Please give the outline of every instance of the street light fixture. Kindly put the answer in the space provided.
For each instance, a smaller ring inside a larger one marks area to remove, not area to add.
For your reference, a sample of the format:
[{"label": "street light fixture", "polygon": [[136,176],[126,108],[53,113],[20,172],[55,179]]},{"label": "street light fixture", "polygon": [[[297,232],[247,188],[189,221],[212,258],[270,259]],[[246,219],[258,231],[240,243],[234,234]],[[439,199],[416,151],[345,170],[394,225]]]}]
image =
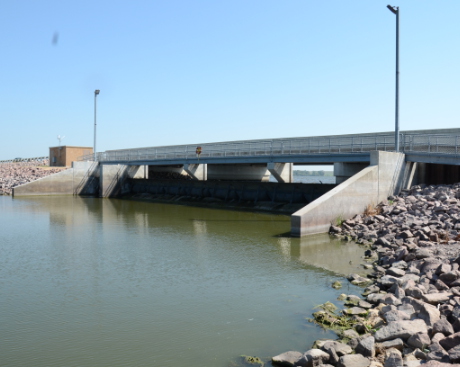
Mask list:
[{"label": "street light fixture", "polygon": [[93,151],[95,159],[96,161],[96,124],[97,126],[96,119],[96,98],[97,96],[100,92],[100,90],[95,90],[94,95],[94,146]]},{"label": "street light fixture", "polygon": [[399,7],[387,5],[387,7],[392,13],[396,15],[396,85],[395,108],[395,151],[399,153],[399,148],[400,144],[399,139]]}]

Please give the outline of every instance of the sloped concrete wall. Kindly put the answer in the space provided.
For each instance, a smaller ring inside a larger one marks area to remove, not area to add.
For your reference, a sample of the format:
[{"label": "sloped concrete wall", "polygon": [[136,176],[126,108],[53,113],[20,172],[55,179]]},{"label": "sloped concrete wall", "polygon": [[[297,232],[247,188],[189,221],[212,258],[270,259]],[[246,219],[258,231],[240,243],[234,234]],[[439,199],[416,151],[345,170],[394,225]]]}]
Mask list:
[{"label": "sloped concrete wall", "polygon": [[13,188],[13,196],[55,195],[96,195],[99,184],[98,175],[98,162],[73,162],[72,167],[66,170],[60,172],[20,186]]},{"label": "sloped concrete wall", "polygon": [[353,176],[319,198],[298,211],[291,216],[291,235],[299,237],[306,235],[327,232],[331,224],[339,219],[347,219],[365,210],[368,205],[374,206],[385,199],[390,195],[397,193],[404,186],[405,171],[407,167],[404,154],[398,153],[376,151],[371,153],[371,165],[365,168]]}]

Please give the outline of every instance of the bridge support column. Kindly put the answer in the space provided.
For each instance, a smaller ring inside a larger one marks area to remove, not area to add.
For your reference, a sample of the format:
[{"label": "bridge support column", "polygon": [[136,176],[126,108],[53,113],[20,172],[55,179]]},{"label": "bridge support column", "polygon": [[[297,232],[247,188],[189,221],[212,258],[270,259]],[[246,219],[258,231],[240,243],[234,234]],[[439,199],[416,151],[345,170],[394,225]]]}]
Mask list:
[{"label": "bridge support column", "polygon": [[195,180],[202,181],[206,181],[207,179],[207,164],[184,164],[184,170]]},{"label": "bridge support column", "polygon": [[148,177],[148,166],[146,165],[143,165],[139,166],[129,166],[128,170],[127,171],[128,177],[131,178],[147,179]]},{"label": "bridge support column", "polygon": [[339,184],[345,181],[356,174],[369,165],[370,164],[364,163],[334,163],[334,175],[336,178],[336,184]]},{"label": "bridge support column", "polygon": [[127,178],[143,178],[146,174],[146,169],[142,166],[113,165],[108,165],[100,164],[99,187],[99,197],[113,197],[129,191],[129,188],[125,188],[124,185]]},{"label": "bridge support column", "polygon": [[293,181],[293,164],[291,163],[279,163],[271,162],[267,164],[267,167],[270,172],[275,178],[279,183],[292,183]]}]

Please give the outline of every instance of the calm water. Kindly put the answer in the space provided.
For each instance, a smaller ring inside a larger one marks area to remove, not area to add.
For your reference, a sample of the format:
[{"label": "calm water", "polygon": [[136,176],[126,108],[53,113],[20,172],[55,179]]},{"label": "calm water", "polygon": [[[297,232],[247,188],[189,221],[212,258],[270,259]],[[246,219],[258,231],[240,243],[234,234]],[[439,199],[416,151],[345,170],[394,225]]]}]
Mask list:
[{"label": "calm water", "polygon": [[342,292],[358,294],[359,290],[345,283],[343,290],[337,291],[330,287],[331,282],[340,278],[339,274],[355,271],[348,263],[358,264],[363,250],[353,246],[330,241],[328,236],[318,236],[307,239],[292,239],[282,235],[290,230],[289,217],[283,216],[106,199],[67,197],[49,197],[21,199],[0,196],[0,366],[28,367],[99,366],[150,366],[227,367],[233,359],[242,354],[266,358],[288,350],[306,350],[316,338],[333,336],[306,322],[316,305],[335,298]]},{"label": "calm water", "polygon": [[[317,183],[328,184],[335,184],[336,180],[335,176],[304,176],[296,175],[294,171],[294,182],[299,183],[312,183],[319,184]],[[270,182],[277,182],[277,181],[271,174],[270,178]]]}]

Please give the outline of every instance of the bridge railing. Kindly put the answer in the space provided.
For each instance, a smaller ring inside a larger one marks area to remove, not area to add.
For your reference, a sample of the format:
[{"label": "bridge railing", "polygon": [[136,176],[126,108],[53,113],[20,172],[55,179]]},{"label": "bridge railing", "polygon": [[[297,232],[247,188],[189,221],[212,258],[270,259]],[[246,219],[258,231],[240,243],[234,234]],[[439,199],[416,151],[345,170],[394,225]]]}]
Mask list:
[{"label": "bridge railing", "polygon": [[460,136],[456,135],[415,135],[405,135],[403,138],[403,150],[408,153],[412,152],[433,154],[454,155],[458,155],[460,152]]},{"label": "bridge railing", "polygon": [[[368,152],[376,150],[385,151],[395,151],[394,134],[377,134],[375,135],[337,136],[326,137],[279,139],[210,143],[200,145],[201,149],[200,159],[234,157],[291,156],[314,154],[348,154]],[[81,157],[78,160],[94,160],[104,162],[116,161],[121,162],[153,160],[196,159],[197,155],[196,150],[198,145],[179,145],[175,146],[154,147],[108,151]],[[400,152],[411,152],[437,154],[460,154],[460,136],[450,135],[401,134],[400,145]]]}]

